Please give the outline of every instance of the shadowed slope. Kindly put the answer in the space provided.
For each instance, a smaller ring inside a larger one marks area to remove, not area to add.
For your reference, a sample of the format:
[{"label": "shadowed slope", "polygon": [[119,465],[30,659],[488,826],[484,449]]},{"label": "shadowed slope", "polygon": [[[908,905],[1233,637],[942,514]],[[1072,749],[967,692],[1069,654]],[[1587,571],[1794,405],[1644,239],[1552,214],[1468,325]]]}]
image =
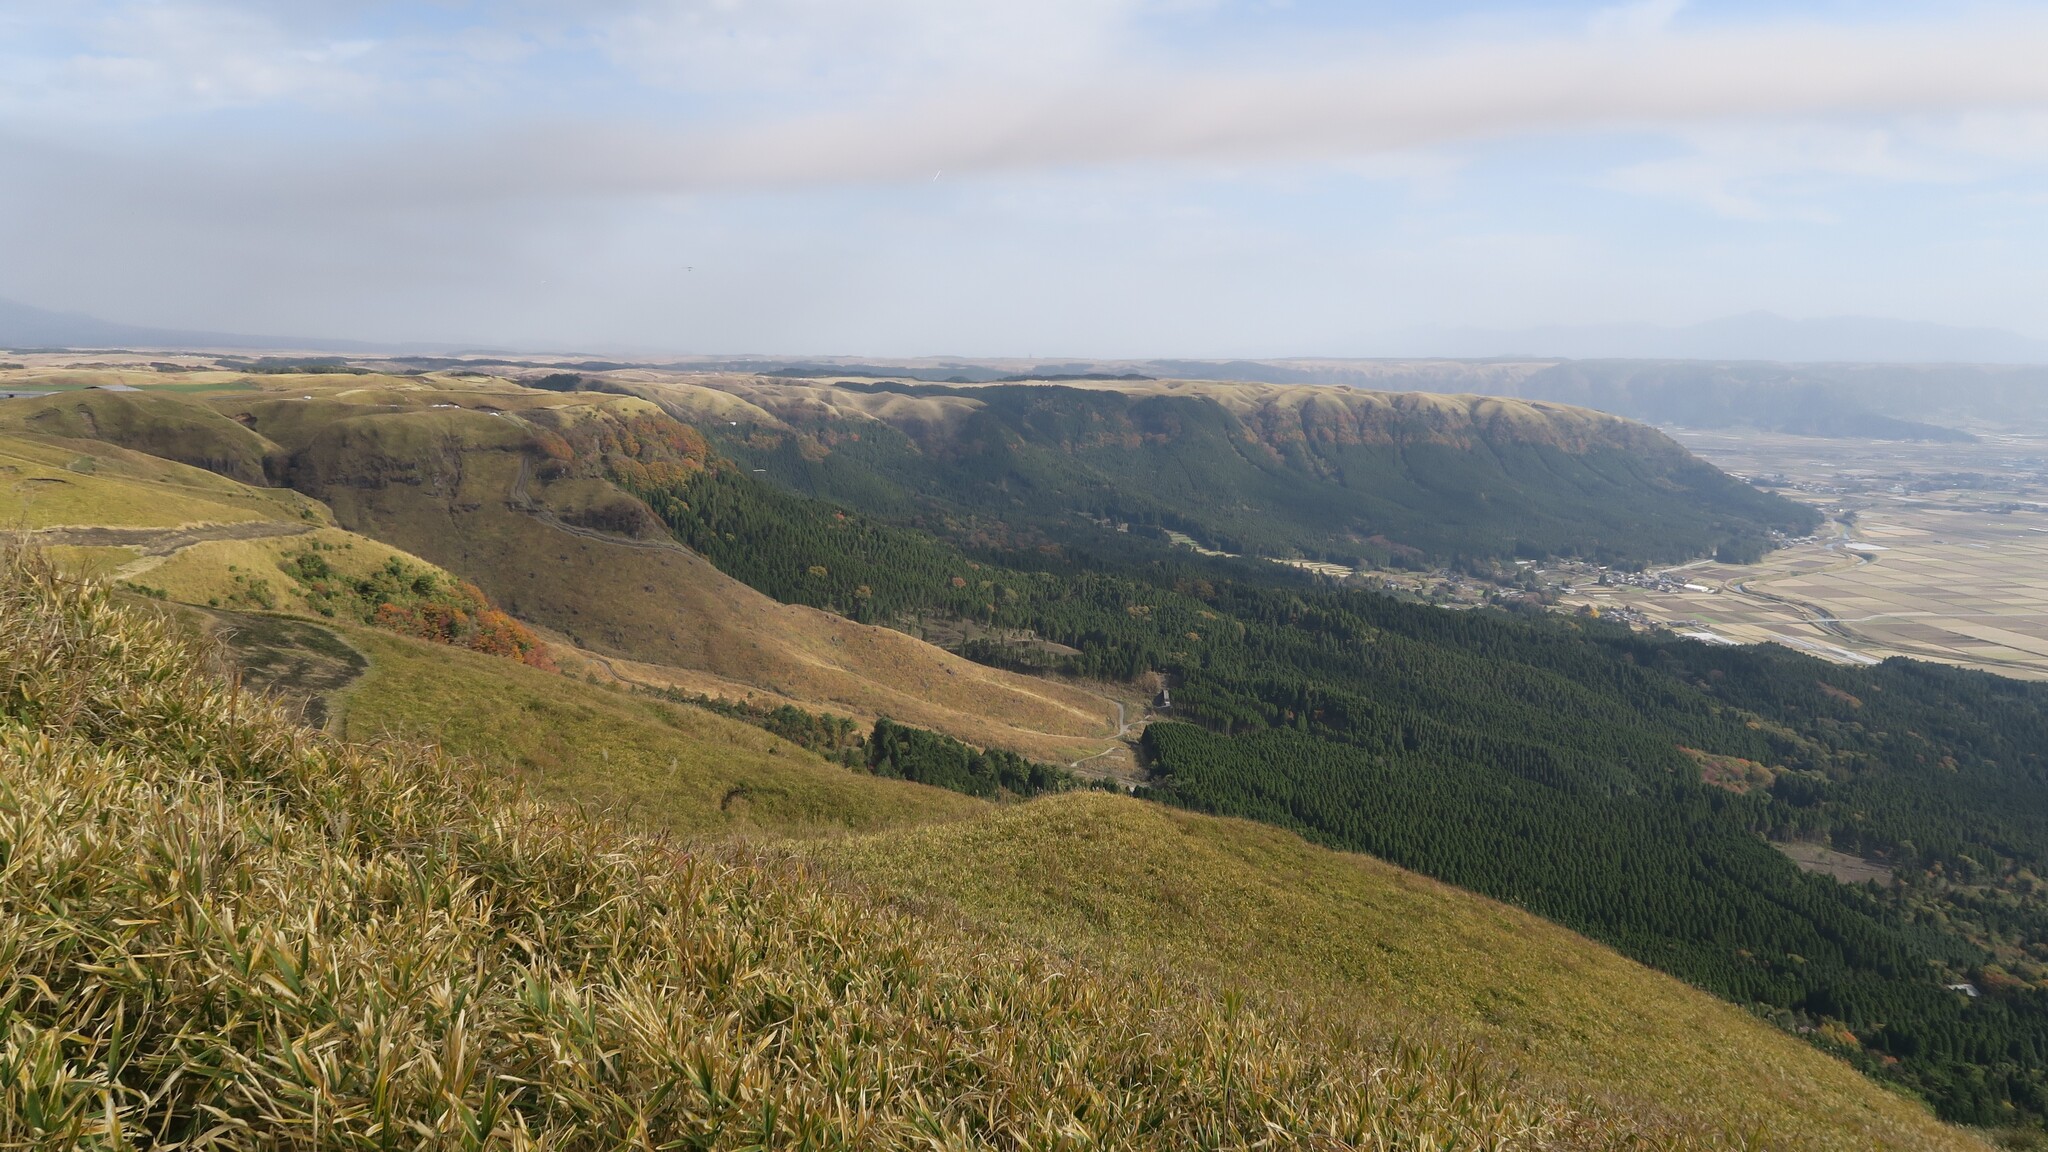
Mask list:
[{"label": "shadowed slope", "polygon": [[800,381],[721,376],[659,380],[624,372],[603,385],[655,400],[680,419],[699,420],[722,450],[802,491],[894,518],[968,518],[1067,537],[1092,518],[1183,532],[1215,549],[1255,555],[1391,562],[1562,554],[1633,563],[1676,560],[1730,546],[1759,549],[1771,530],[1802,531],[1815,522],[1811,510],[1731,479],[1652,428],[1587,409],[1520,400],[1311,386],[1178,381],[1080,381],[1057,384],[930,385],[880,381]]}]

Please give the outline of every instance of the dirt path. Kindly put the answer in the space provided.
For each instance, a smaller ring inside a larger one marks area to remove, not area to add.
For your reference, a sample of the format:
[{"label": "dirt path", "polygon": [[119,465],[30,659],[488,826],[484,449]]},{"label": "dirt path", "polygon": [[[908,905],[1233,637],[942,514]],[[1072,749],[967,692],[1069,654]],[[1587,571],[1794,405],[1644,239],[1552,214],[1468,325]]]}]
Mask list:
[{"label": "dirt path", "polygon": [[26,533],[28,542],[41,546],[125,547],[138,549],[142,556],[111,573],[117,579],[132,578],[158,566],[181,551],[201,543],[228,540],[251,540],[304,535],[326,526],[320,522],[252,521],[226,524],[201,524],[164,528],[85,526],[49,528]]},{"label": "dirt path", "polygon": [[301,535],[325,526],[312,522],[251,521],[226,524],[202,524],[165,528],[143,528],[91,526],[50,528],[28,532],[29,541],[38,545],[138,547],[147,556],[167,556],[197,543],[221,540],[242,540]]},{"label": "dirt path", "polygon": [[1069,769],[1079,770],[1084,764],[1127,750],[1121,742],[1128,734],[1131,728],[1127,715],[1126,707],[1121,701],[1111,700],[1117,710],[1117,729],[1111,738],[1120,742],[1100,752],[1069,763]]}]

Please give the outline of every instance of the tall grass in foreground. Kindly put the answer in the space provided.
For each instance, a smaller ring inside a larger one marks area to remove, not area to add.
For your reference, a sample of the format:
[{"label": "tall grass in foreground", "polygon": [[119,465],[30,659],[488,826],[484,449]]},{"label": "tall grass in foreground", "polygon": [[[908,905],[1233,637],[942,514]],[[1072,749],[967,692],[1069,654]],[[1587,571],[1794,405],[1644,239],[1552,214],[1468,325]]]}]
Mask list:
[{"label": "tall grass in foreground", "polygon": [[1258,1016],[1233,997],[1200,996],[1166,976],[1109,980],[1031,952],[964,939],[825,886],[788,866],[678,851],[508,792],[506,785],[420,748],[339,745],[224,683],[168,621],[118,608],[102,589],[64,584],[30,554],[0,562],[0,1146],[46,1148],[1050,1148],[1580,1149],[1667,1143],[1502,1077],[1473,1052],[1364,1040],[1333,1026]]}]

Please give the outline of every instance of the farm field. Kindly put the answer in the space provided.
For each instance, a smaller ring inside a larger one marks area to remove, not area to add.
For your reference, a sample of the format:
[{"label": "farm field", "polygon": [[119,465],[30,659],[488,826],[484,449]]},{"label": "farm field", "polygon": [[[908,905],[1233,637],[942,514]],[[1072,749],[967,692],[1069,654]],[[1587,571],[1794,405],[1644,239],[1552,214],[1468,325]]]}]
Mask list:
[{"label": "farm field", "polygon": [[1703,562],[1600,585],[1580,575],[1564,602],[1637,618],[1712,642],[1778,642],[1841,663],[1871,663],[1900,654],[2028,678],[2048,678],[2048,440],[2002,436],[1962,445],[1806,438],[1766,434],[1675,433],[1694,452],[1735,475],[1770,485],[1822,509],[1831,519],[1821,532],[1746,566]]}]

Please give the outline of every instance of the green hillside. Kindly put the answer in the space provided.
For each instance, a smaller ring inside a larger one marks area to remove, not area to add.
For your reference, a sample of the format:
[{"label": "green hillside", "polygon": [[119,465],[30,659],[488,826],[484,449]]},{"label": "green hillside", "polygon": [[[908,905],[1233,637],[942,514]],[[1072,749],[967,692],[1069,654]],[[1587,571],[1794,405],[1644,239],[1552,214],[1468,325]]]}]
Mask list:
[{"label": "green hillside", "polygon": [[[1306,586],[1260,572],[1119,556],[1047,557],[1022,547],[990,552],[1006,564],[976,563],[938,537],[765,486],[743,470],[711,467],[645,497],[682,540],[774,596],[885,618],[962,617],[998,636],[1021,631],[1073,651],[1056,657],[993,639],[963,644],[978,659],[1117,677],[1161,672],[1174,684],[1171,717],[1194,726],[1152,725],[1141,748],[1156,799],[1268,821],[1519,903],[1760,1012],[1934,1101],[1948,1118],[1980,1124],[2039,1123],[2048,1113],[2048,915],[2035,880],[2047,867],[2048,695],[2036,686],[1900,661],[1871,669],[1840,668],[1780,648],[1718,649],[1596,621],[1437,610],[1358,590]],[[1870,891],[1802,873],[1764,837],[1818,839],[1877,860],[1900,884]],[[1699,756],[1736,757],[1762,766],[1770,787],[1732,793],[1701,779]]]},{"label": "green hillside", "polygon": [[[967,525],[988,538],[966,552],[956,523],[937,530],[796,494],[716,456],[701,435],[633,397],[528,391],[491,380],[291,380],[299,400],[248,392],[213,401],[289,454],[285,475],[342,522],[481,582],[491,599],[586,646],[591,665],[660,686],[659,667],[621,666],[629,658],[700,670],[866,724],[884,715],[976,744],[1067,762],[1097,755],[1124,720],[1154,721],[1138,747],[1155,800],[1286,826],[1331,846],[1365,850],[1543,914],[1732,1001],[1922,1097],[1959,1123],[2038,1125],[2048,1108],[2048,840],[2040,783],[2048,769],[2048,696],[2026,685],[1901,662],[1865,670],[1837,668],[1786,651],[1710,648],[1595,621],[1446,612],[1311,582],[1279,567],[1031,545],[1028,503],[1015,530],[994,515]],[[534,789],[685,833],[880,829],[973,810],[772,750],[729,767],[672,748],[694,714],[480,661],[473,679],[495,686],[491,700],[473,703],[445,655],[411,665],[397,640],[368,639],[389,657],[341,701],[348,732],[428,735],[529,775]],[[1800,873],[1765,837],[1820,839],[1893,872],[1891,887],[1852,887]],[[925,397],[850,393],[964,423],[980,410],[961,396]],[[1752,762],[1759,786],[1736,792],[1701,779],[1700,762]],[[978,665],[849,617],[948,637]],[[1149,718],[1108,698],[1145,699],[1162,680],[1174,692],[1171,709]],[[1099,676],[1103,688],[988,666]]]},{"label": "green hillside", "polygon": [[449,753],[517,774],[532,795],[571,802],[647,827],[689,836],[749,830],[768,834],[813,834],[864,830],[972,815],[985,805],[955,792],[855,772],[757,728],[698,708],[593,686],[502,660],[356,628],[346,638],[368,658],[367,671],[339,697],[340,731],[352,740],[374,740],[388,736],[435,742]]},{"label": "green hillside", "polygon": [[1593,1149],[1681,1146],[1625,1110],[1515,1080],[1472,1051],[1247,1005],[1171,970],[1102,974],[1039,950],[955,932],[832,890],[790,867],[634,837],[517,792],[427,751],[335,743],[212,677],[166,617],[119,611],[102,591],[56,579],[29,559],[0,572],[0,885],[6,1076],[0,1078],[0,1141],[19,1147],[840,1148],[1458,1147]]},{"label": "green hillside", "polygon": [[[1812,510],[1732,480],[1653,430],[1585,410],[1494,400],[1247,385],[957,386],[843,381],[831,386],[755,385],[742,392],[766,409],[749,418],[704,423],[719,450],[805,494],[839,501],[897,521],[945,525],[960,538],[1020,532],[1055,540],[1088,539],[1091,519],[1128,523],[1134,531],[1172,529],[1229,553],[1391,563],[1573,554],[1623,564],[1675,561],[1719,549],[1753,554],[1773,528],[1799,534],[1817,523]],[[641,385],[636,389],[689,419],[702,402]]]},{"label": "green hillside", "polygon": [[[1656,1133],[1658,1146],[1708,1134],[1770,1132],[1782,1148],[1969,1147],[1968,1141],[1933,1124],[1923,1109],[1882,1092],[1845,1065],[1745,1014],[1527,915],[1363,858],[1315,848],[1286,833],[1091,793],[995,809],[957,795],[852,773],[741,724],[446,648],[362,630],[348,635],[369,657],[369,670],[340,699],[344,726],[352,738],[439,736],[443,748],[517,775],[529,792],[704,842],[722,832],[814,836],[855,829],[912,828],[799,850],[893,901],[963,915],[981,931],[1122,972],[1170,971],[1203,987],[1244,989],[1256,1011],[1280,1017],[1304,1011],[1380,1037],[1403,1035],[1435,1046],[1474,1043],[1511,1064],[1531,1090],[1596,1097],[1604,1120]],[[750,790],[742,805],[721,804],[737,787]]]},{"label": "green hillside", "polygon": [[280,448],[198,400],[168,393],[83,390],[0,403],[0,428],[57,437],[98,440],[206,470],[249,484],[262,484],[283,465]]},{"label": "green hillside", "polygon": [[918,907],[939,906],[976,925],[1094,961],[1156,963],[1207,982],[1251,988],[1254,1004],[1292,1003],[1326,1019],[1374,1019],[1421,1036],[1462,1036],[1508,1057],[1535,1082],[1601,1085],[1612,1099],[1636,1101],[1727,1135],[1768,1134],[1763,1146],[1792,1149],[1970,1146],[1964,1135],[1932,1125],[1924,1109],[1880,1089],[1845,1065],[1751,1016],[1537,918],[1364,857],[1322,850],[1267,826],[1180,813],[1120,797],[1088,792],[1006,808],[976,820],[839,842],[821,853],[834,864]]}]

